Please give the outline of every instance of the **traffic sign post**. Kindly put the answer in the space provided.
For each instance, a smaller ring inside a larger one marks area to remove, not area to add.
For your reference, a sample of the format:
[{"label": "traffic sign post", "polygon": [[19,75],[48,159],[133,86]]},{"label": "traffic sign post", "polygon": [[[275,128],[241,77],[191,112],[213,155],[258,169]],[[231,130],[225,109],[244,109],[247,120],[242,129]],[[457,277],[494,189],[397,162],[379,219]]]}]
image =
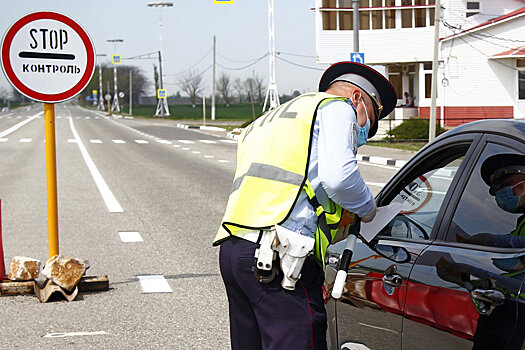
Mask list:
[{"label": "traffic sign post", "polygon": [[79,94],[88,84],[94,71],[95,65],[95,56],[93,44],[86,31],[78,24],[67,16],[53,12],[37,12],[25,16],[18,20],[9,28],[4,36],[1,47],[1,55],[2,67],[5,75],[12,85],[22,94],[34,100],[44,103],[47,194],[48,206],[48,234],[49,258],[59,254],[58,225],[57,187],[56,164],[55,121],[54,103],[68,100]]}]

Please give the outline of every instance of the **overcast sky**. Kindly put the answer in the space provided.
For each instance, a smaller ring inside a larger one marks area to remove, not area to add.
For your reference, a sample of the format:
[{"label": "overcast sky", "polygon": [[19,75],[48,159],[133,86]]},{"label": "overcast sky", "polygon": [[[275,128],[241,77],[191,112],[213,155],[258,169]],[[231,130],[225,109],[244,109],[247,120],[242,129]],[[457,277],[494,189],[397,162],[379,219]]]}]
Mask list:
[{"label": "overcast sky", "polygon": [[[213,0],[173,0],[173,7],[162,8],[163,38],[162,48],[166,78],[165,85],[170,95],[181,89],[176,83],[190,69],[199,74],[213,64],[211,51],[214,34],[217,42],[217,76],[223,71],[235,78],[245,79],[254,71],[263,76],[268,84],[268,57],[245,69],[238,69],[248,65],[268,52],[268,0],[234,0],[234,4],[214,4]],[[118,38],[125,41],[116,45],[116,52],[124,58],[152,52],[159,50],[160,27],[159,22],[159,9],[146,6],[149,0],[1,0],[0,30],[3,35],[14,22],[28,13],[40,11],[56,11],[69,16],[80,24],[90,35],[97,53],[109,55],[103,59],[109,61],[115,45],[105,40]],[[322,71],[327,66],[315,63],[315,30],[314,13],[311,9],[314,5],[314,0],[275,0],[275,50],[283,53],[277,57],[314,69],[299,67],[278,59],[276,63],[276,79],[279,93],[290,93],[296,89],[301,92],[315,90]],[[152,82],[154,60],[131,60],[122,63],[140,66]],[[211,93],[211,83],[212,69],[208,69],[204,74],[208,94]],[[0,86],[8,87],[8,83],[2,73]]]}]

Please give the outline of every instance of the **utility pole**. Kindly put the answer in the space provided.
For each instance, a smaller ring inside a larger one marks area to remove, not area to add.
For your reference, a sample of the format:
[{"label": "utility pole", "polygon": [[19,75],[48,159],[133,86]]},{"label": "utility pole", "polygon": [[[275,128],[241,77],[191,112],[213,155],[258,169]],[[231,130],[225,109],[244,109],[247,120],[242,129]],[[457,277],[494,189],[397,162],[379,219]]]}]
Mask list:
[{"label": "utility pole", "polygon": [[269,100],[269,110],[276,108],[280,105],[275,75],[275,39],[274,16],[274,0],[268,0],[268,13],[269,35],[269,83],[268,88],[263,107],[263,113],[266,109],[266,105]]},{"label": "utility pole", "polygon": [[216,55],[215,57],[216,51],[216,38],[217,37],[213,36],[213,62],[212,91],[212,95],[211,116],[211,120],[215,120],[215,105],[216,85],[216,72],[215,68],[216,64]]},{"label": "utility pole", "polygon": [[132,70],[130,66],[129,77],[130,84],[129,89],[129,114],[132,115]]},{"label": "utility pole", "polygon": [[353,10],[353,51],[357,53],[358,51],[359,53],[359,32],[360,28],[359,11],[359,7],[360,1],[358,0],[352,0]]},{"label": "utility pole", "polygon": [[441,8],[440,4],[440,0],[435,0],[435,15],[434,24],[435,28],[434,37],[434,43],[433,60],[432,67],[431,90],[431,108],[429,122],[429,143],[436,137],[436,109],[437,87],[437,75],[438,65],[439,43],[440,14]]},{"label": "utility pole", "polygon": [[[159,42],[160,50],[158,51],[159,61],[159,88],[164,90],[163,84],[164,76],[162,62],[162,34],[163,30],[162,15],[162,7],[172,7],[174,3],[170,2],[150,2],[146,5],[149,7],[159,7],[159,21],[160,33]],[[156,111],[155,116],[161,115],[162,119],[166,116],[170,116],[167,100],[167,93],[165,98],[159,98]]]},{"label": "utility pole", "polygon": [[[113,103],[111,107],[111,111],[115,110],[120,113],[120,107],[118,98],[118,94],[117,73],[117,63],[113,62],[114,85],[114,92]],[[116,47],[117,43],[119,43],[123,42],[123,39],[110,39],[105,41],[114,43],[114,54],[116,54]]]},{"label": "utility pole", "polygon": [[[104,110],[104,97],[103,92],[102,73],[102,66],[100,61],[99,63],[99,96],[97,109],[102,110]],[[95,56],[100,57],[104,57],[107,55],[105,54],[98,54]]]}]

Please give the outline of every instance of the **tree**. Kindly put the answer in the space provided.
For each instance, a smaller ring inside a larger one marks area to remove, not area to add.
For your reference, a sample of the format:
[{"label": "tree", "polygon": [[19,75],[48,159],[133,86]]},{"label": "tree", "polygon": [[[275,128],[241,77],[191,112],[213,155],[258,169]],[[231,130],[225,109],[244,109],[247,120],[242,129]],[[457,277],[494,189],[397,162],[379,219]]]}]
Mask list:
[{"label": "tree", "polygon": [[[117,71],[118,91],[124,93],[126,97],[120,103],[126,103],[129,101],[130,73],[130,69],[132,73],[132,92],[133,104],[138,104],[139,98],[146,93],[147,83],[146,77],[141,69],[135,66],[125,65],[119,65]],[[114,86],[113,65],[109,63],[105,63],[101,65],[102,71],[102,82],[103,94],[105,95],[109,93],[112,97],[114,94],[113,88]],[[92,96],[92,91],[97,90],[100,96],[99,85],[99,71],[100,67],[98,64],[94,73],[89,83],[79,96],[79,99],[86,101],[88,96]]]},{"label": "tree", "polygon": [[222,72],[217,82],[217,89],[226,105],[229,106],[230,103],[232,98],[232,86],[230,76],[223,72]]},{"label": "tree", "polygon": [[201,74],[197,74],[193,71],[189,71],[187,74],[178,81],[178,84],[181,88],[189,97],[193,107],[195,107],[197,97],[205,89]]},{"label": "tree", "polygon": [[236,78],[234,81],[233,86],[233,88],[236,93],[238,98],[238,102],[241,103],[243,102],[244,96],[243,91],[244,93],[244,87],[242,82],[240,78]]},{"label": "tree", "polygon": [[259,74],[255,73],[253,70],[252,74],[252,78],[254,82],[255,86],[254,91],[255,89],[255,94],[254,98],[260,103],[263,103],[264,100],[266,87],[264,83],[264,78]]}]

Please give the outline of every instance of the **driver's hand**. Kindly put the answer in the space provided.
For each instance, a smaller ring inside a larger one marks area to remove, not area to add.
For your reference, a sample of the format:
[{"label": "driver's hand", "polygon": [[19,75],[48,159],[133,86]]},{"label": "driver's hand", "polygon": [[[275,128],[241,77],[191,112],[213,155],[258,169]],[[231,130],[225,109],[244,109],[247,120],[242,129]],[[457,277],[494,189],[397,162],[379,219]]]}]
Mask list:
[{"label": "driver's hand", "polygon": [[375,199],[373,199],[373,207],[366,215],[361,218],[361,221],[365,223],[372,221],[376,214],[377,209],[377,205],[376,204]]}]

